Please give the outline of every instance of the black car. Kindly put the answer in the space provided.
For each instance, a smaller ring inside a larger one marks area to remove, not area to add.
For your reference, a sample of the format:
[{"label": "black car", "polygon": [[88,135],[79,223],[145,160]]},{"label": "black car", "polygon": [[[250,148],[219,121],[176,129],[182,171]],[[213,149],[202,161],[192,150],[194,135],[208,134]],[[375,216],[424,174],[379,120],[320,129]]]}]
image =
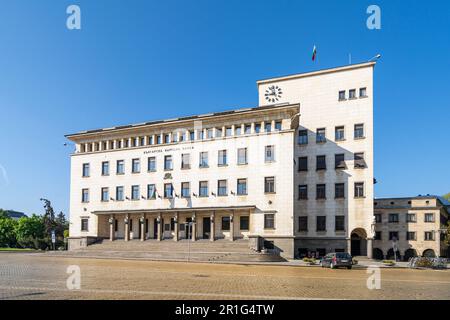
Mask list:
[{"label": "black car", "polygon": [[321,266],[324,267],[329,267],[332,269],[340,267],[346,267],[347,269],[351,269],[352,267],[352,257],[349,253],[343,252],[340,252],[336,253],[330,253],[323,257],[321,261]]}]

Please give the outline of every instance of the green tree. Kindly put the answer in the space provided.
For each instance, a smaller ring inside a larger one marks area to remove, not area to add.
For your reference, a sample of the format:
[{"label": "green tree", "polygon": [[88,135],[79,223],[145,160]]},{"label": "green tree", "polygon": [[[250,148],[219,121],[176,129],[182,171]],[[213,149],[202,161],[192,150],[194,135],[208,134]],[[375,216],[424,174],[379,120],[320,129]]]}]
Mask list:
[{"label": "green tree", "polygon": [[443,198],[444,198],[449,201],[450,201],[450,192],[448,193],[444,195],[443,194]]},{"label": "green tree", "polygon": [[1,216],[0,219],[0,247],[15,247],[17,243],[15,235],[15,229],[17,222],[17,221],[10,218],[9,217]]},{"label": "green tree", "polygon": [[45,226],[42,217],[33,214],[31,217],[23,217],[18,220],[15,230],[15,234],[18,244],[23,247],[38,249],[44,245],[42,243],[45,236]]}]

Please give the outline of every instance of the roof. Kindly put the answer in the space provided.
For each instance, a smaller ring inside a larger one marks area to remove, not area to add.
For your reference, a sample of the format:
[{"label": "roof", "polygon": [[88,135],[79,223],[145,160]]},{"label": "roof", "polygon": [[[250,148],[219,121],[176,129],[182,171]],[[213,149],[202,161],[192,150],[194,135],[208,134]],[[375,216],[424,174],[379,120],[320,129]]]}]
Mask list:
[{"label": "roof", "polygon": [[3,211],[11,218],[16,219],[18,219],[22,217],[27,217],[25,213],[12,210],[7,210]]}]

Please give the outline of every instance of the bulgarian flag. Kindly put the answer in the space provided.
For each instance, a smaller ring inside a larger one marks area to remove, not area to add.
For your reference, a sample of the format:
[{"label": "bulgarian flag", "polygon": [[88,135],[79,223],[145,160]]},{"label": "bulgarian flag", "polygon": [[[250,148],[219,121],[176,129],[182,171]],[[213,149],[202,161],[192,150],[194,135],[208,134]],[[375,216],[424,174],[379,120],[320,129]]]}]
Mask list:
[{"label": "bulgarian flag", "polygon": [[312,56],[312,61],[315,61],[316,57],[317,49],[316,51],[316,47],[314,44]]}]

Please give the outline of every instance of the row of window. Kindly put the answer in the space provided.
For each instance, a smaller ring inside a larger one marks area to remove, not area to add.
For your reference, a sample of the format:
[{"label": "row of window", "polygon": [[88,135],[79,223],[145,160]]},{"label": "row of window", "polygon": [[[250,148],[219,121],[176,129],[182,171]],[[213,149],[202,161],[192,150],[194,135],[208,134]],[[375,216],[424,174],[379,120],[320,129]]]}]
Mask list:
[{"label": "row of window", "polygon": [[[158,191],[155,184],[147,184],[147,196],[145,197],[141,195],[140,185],[132,185],[130,190],[131,194],[131,198],[126,197],[124,186],[119,186],[115,187],[115,197],[114,199],[110,197],[110,187],[101,187],[101,201],[106,202],[110,200],[121,201],[128,200],[136,200],[145,199],[149,200],[158,198],[163,198],[170,199],[174,197],[189,198],[192,196],[199,197],[209,197],[209,181],[199,181],[198,190],[198,194],[194,193],[191,193],[191,182],[182,182],[181,184],[180,195],[176,192],[172,183],[164,183],[162,196]],[[236,192],[231,191],[230,193],[234,195],[248,195],[247,178],[239,178],[236,183]],[[228,196],[228,180],[217,180],[217,194],[211,191],[211,195],[216,196]],[[275,177],[264,177],[264,193],[275,193]],[[85,187],[82,191],[82,202],[89,202],[89,189]]]},{"label": "row of window", "polygon": [[[248,164],[248,152],[247,148],[237,148],[237,165],[244,165]],[[264,157],[265,162],[275,162],[275,145],[269,145],[265,146]],[[217,156],[217,166],[227,166],[229,163],[227,150],[219,150]],[[209,153],[206,151],[199,153],[199,168],[209,168]],[[186,153],[181,155],[181,162],[180,169],[191,169],[191,154]],[[174,169],[173,159],[173,155],[166,155],[164,158],[164,170],[168,171]],[[147,162],[147,171],[152,172],[157,170],[157,157],[148,157]],[[131,168],[132,173],[141,173],[141,159],[136,158],[132,159]],[[125,160],[116,160],[116,174],[125,174]],[[104,177],[110,175],[110,162],[107,161],[102,162],[101,173]],[[90,163],[84,163],[82,166],[82,177],[90,177]]]},{"label": "row of window", "polygon": [[158,134],[141,137],[136,137],[98,142],[83,144],[80,147],[80,152],[89,152],[105,150],[110,150],[153,145],[157,145],[199,140],[210,139],[250,134],[254,133],[278,131],[282,130],[282,124],[281,119],[277,121],[263,122],[250,124],[238,125],[234,126],[234,131],[232,126],[216,128],[209,128],[197,130],[179,131]]},{"label": "row of window", "polygon": [[[326,216],[316,216],[316,231],[318,232],[322,232],[327,231],[326,224]],[[345,216],[341,215],[337,216],[335,216],[335,231],[345,231]],[[308,216],[301,216],[299,217],[298,218],[298,231],[303,232],[309,231],[308,230]]]},{"label": "row of window", "polygon": [[[417,239],[417,232],[407,231],[406,233],[405,240],[410,241],[416,241]],[[425,233],[424,231],[424,236],[423,240],[430,241],[434,241],[435,239],[435,233],[432,231],[426,231]],[[389,235],[389,240],[394,241],[401,240],[399,237],[399,232],[397,231],[390,231],[388,235]],[[382,233],[381,231],[376,231],[374,240],[383,240]]]},{"label": "row of window", "polygon": [[[364,128],[364,124],[354,124],[354,130],[353,135],[354,139],[362,139],[365,137]],[[335,141],[343,141],[346,139],[345,130],[345,126],[335,126]],[[315,138],[316,143],[326,143],[326,128],[317,128]],[[299,130],[298,144],[302,145],[306,145],[309,143],[308,130]]]},{"label": "row of window", "polygon": [[[366,163],[364,159],[364,152],[355,153],[353,158],[354,162],[354,169],[362,169],[367,167]],[[346,169],[345,158],[345,154],[335,154],[335,160],[334,169]],[[316,158],[316,171],[325,170],[327,169],[327,163],[325,155],[317,155]],[[298,171],[302,172],[304,171],[308,171],[308,156],[298,157]]]},{"label": "row of window", "polygon": [[[397,213],[390,213],[388,216],[388,222],[391,223],[399,223],[399,214]],[[424,222],[431,223],[435,222],[435,220],[434,213],[425,213],[424,218]],[[417,222],[417,217],[415,213],[409,213],[407,214],[406,215],[406,222],[414,223]],[[382,221],[382,215],[378,213],[376,213],[377,214],[374,214],[376,223],[381,223]]]},{"label": "row of window", "polygon": [[[364,198],[364,182],[354,182],[354,198]],[[335,183],[335,199],[345,199],[345,183]],[[316,199],[326,199],[326,184],[316,184]],[[298,185],[298,200],[308,200],[308,185]]]},{"label": "row of window", "polygon": [[[348,100],[357,99],[357,94],[356,96],[357,90],[355,89],[352,89],[348,90]],[[339,101],[343,101],[347,100],[346,90],[341,90],[340,92],[339,90],[338,99]],[[361,87],[363,88],[359,88],[359,98],[367,98],[367,88],[365,87]]]}]

